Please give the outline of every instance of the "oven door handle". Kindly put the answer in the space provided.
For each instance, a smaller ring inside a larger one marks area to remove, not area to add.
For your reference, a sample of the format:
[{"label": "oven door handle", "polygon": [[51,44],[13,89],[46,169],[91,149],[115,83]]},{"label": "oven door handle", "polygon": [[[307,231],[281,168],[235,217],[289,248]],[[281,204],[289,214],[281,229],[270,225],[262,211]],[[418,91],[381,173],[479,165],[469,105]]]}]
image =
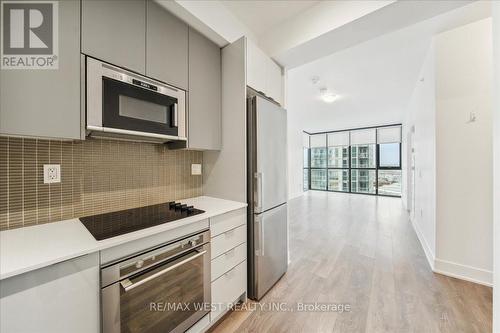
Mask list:
[{"label": "oven door handle", "polygon": [[208,252],[204,250],[181,261],[160,271],[145,278],[134,283],[131,282],[129,278],[122,281],[120,283],[123,288],[125,292],[127,292],[139,286],[152,280],[165,274],[170,271],[183,265],[207,253]]}]

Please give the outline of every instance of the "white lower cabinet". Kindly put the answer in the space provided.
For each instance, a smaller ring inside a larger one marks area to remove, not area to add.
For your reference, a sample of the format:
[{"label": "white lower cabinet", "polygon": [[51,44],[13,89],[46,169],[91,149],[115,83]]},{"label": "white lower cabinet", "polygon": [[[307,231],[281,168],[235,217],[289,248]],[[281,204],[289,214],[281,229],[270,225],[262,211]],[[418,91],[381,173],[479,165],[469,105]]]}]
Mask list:
[{"label": "white lower cabinet", "polygon": [[99,274],[99,261],[97,252],[46,267],[30,272],[9,278],[0,281],[0,332],[6,332],[68,333],[100,333]]},{"label": "white lower cabinet", "polygon": [[228,268],[234,267],[238,264],[245,260],[247,255],[247,250],[246,243],[243,243],[212,260],[211,267],[211,280],[212,282],[228,271]]},{"label": "white lower cabinet", "polygon": [[211,258],[212,260],[224,253],[232,249],[241,244],[246,242],[246,225],[245,225],[232,229],[211,239]]},{"label": "white lower cabinet", "polygon": [[210,230],[212,238],[225,232],[240,226],[246,225],[247,213],[246,207],[242,209],[239,209],[228,213],[216,216],[210,219]]},{"label": "white lower cabinet", "polygon": [[214,281],[213,280],[211,288],[212,298],[212,304],[216,306],[211,313],[211,321],[217,321],[226,311],[230,310],[230,305],[237,301],[242,294],[246,292],[247,280],[247,264],[246,260],[230,270]]},{"label": "white lower cabinet", "polygon": [[238,301],[242,295],[246,296],[247,284],[247,264],[246,260],[247,256],[247,221],[246,207],[239,210],[233,211],[210,219],[211,239],[211,287],[212,311],[210,314],[210,320],[212,324],[223,316],[227,311],[231,309],[231,305]]}]

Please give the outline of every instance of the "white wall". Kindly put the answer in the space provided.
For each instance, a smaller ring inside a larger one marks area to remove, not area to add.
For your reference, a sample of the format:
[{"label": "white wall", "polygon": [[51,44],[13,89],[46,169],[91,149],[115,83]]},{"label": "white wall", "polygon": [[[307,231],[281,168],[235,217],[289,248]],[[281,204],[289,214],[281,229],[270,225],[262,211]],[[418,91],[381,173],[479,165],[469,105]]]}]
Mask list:
[{"label": "white wall", "polygon": [[[435,214],[436,210],[435,203],[436,192],[435,188],[435,117],[436,113],[435,102],[435,68],[434,45],[431,41],[416,85],[409,103],[403,127],[403,200],[409,209],[413,206],[410,216],[414,227],[426,254],[430,264],[434,266],[436,226]],[[411,144],[414,150],[414,186],[412,203],[406,201],[408,192],[411,182],[407,181],[407,176],[411,176],[411,164],[406,161],[411,154],[411,149],[407,149],[408,135],[412,135]],[[414,127],[414,133],[410,133]]]},{"label": "white wall", "polygon": [[287,111],[287,131],[288,157],[288,176],[289,180],[288,189],[288,195],[290,199],[300,196],[303,192],[303,133],[301,124],[297,122],[297,114],[293,112],[291,106]]},{"label": "white wall", "polygon": [[[492,283],[493,246],[492,231],[492,103],[492,46],[491,19],[486,19],[437,35],[435,40],[436,54],[436,218],[437,222],[436,237],[436,271],[444,271],[450,274],[488,284]],[[471,112],[475,113],[477,120],[470,123],[469,118]]]},{"label": "white wall", "polygon": [[500,332],[500,205],[498,204],[500,201],[500,2],[494,0],[493,5],[493,36],[494,58],[493,57],[494,75],[493,126],[493,138],[494,172],[493,176],[494,180],[494,191],[493,195],[494,209],[494,275],[493,300],[493,331],[497,333]]},{"label": "white wall", "polygon": [[246,161],[246,78],[245,51],[245,42],[243,38],[227,46],[222,49],[222,148],[220,152],[203,152],[203,194],[211,196],[243,202],[247,202],[246,184],[247,180],[246,175],[247,166]]}]

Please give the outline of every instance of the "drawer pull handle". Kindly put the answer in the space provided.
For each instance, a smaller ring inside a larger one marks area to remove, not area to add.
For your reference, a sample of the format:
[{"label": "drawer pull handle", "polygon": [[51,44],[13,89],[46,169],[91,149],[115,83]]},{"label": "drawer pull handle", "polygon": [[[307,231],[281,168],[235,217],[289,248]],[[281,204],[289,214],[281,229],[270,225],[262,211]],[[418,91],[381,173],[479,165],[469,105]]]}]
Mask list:
[{"label": "drawer pull handle", "polygon": [[225,277],[229,279],[231,279],[234,275],[235,271],[234,273],[234,269],[224,274]]},{"label": "drawer pull handle", "polygon": [[234,228],[233,230],[228,231],[225,233],[225,237],[228,238],[233,237],[233,236],[235,232]]},{"label": "drawer pull handle", "polygon": [[233,257],[235,253],[235,249],[233,249],[229,250],[229,251],[225,253],[225,257]]}]

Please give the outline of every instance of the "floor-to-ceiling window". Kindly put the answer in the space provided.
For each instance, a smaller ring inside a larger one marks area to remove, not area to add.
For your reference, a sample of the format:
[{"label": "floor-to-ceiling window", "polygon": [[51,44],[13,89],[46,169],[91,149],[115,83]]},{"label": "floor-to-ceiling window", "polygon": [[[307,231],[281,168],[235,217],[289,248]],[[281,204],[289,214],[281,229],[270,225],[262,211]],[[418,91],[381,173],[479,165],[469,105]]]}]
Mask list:
[{"label": "floor-to-ceiling window", "polygon": [[310,144],[309,141],[310,139],[308,134],[304,133],[303,134],[303,191],[307,191],[310,187],[309,180],[310,169],[309,168],[310,164],[309,153],[309,148]]},{"label": "floor-to-ceiling window", "polygon": [[358,193],[376,194],[376,129],[372,128],[373,129],[366,129],[350,131],[351,172],[351,192]]},{"label": "floor-to-ceiling window", "polygon": [[314,190],[327,190],[327,157],[326,138],[326,134],[319,134],[315,135],[310,135],[310,175],[311,179],[310,181],[311,185],[310,188]]},{"label": "floor-to-ceiling window", "polygon": [[309,138],[310,149],[304,149],[304,160],[309,162],[308,166],[304,165],[304,179],[308,177],[309,188],[313,190],[322,190],[357,193],[386,195],[391,196],[401,196],[401,125],[386,126],[311,134]]},{"label": "floor-to-ceiling window", "polygon": [[378,157],[378,194],[384,195],[397,196],[401,196],[401,179],[402,175],[401,168],[401,129],[400,125],[395,127],[386,127],[377,129]]},{"label": "floor-to-ceiling window", "polygon": [[349,132],[340,132],[338,133],[331,133],[327,134],[328,156],[328,191],[334,191],[349,192]]}]

